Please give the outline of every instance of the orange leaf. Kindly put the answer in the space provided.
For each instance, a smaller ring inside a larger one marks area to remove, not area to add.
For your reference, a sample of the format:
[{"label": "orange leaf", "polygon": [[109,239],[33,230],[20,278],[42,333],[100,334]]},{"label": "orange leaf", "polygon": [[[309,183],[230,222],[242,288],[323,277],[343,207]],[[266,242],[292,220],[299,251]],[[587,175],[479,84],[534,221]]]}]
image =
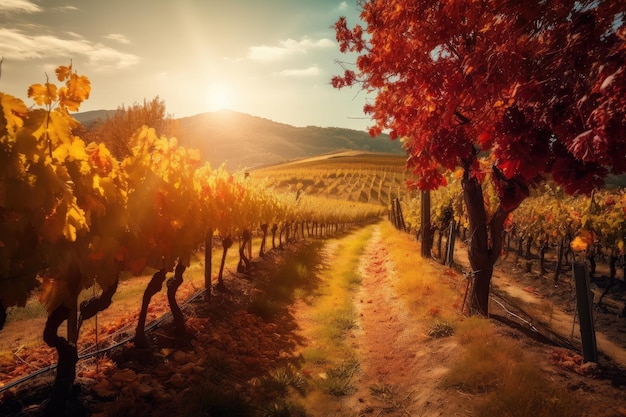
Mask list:
[{"label": "orange leaf", "polygon": [[57,100],[58,96],[57,91],[57,86],[50,83],[46,83],[45,85],[39,84],[34,84],[29,87],[28,92],[28,97],[33,99],[37,105],[41,106],[44,105],[50,105]]},{"label": "orange leaf", "polygon": [[6,121],[6,130],[11,138],[24,124],[23,120],[26,116],[28,112],[28,108],[22,100],[7,94],[0,93],[0,107]]},{"label": "orange leaf", "polygon": [[62,82],[71,76],[72,66],[71,64],[68,66],[60,66],[56,68],[55,72],[57,76],[57,79]]}]

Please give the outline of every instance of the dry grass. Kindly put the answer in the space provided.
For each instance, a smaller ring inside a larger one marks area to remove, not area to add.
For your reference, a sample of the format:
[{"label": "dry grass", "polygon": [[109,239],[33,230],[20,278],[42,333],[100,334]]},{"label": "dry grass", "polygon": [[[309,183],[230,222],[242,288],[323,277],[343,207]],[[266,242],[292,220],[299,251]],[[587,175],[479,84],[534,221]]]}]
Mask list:
[{"label": "dry grass", "polygon": [[477,417],[501,416],[506,417],[524,416],[543,417],[573,417],[581,414],[573,394],[558,386],[547,379],[535,365],[526,361],[516,363],[504,374],[501,383],[496,391],[489,394],[477,408]]},{"label": "dry grass", "polygon": [[558,386],[544,375],[538,365],[531,360],[516,341],[498,334],[493,324],[486,319],[471,317],[458,324],[456,336],[465,349],[460,359],[452,365],[441,386],[445,388],[453,388],[472,394],[483,394],[481,400],[477,401],[475,412],[477,417],[497,416],[572,417],[580,414],[576,407],[575,398],[563,388]]},{"label": "dry grass", "polygon": [[[499,334],[494,326],[489,320],[477,317],[462,318],[459,314],[460,304],[465,288],[463,276],[428,259],[421,259],[419,251],[419,245],[412,236],[397,233],[387,221],[380,225],[386,246],[395,264],[398,277],[397,288],[410,307],[415,319],[423,322],[426,329],[440,335],[444,329],[447,336],[453,331],[461,352],[449,365],[449,370],[440,384],[441,389],[454,389],[476,396],[475,407],[471,415],[478,417],[497,416],[508,417],[523,416],[546,417],[577,416],[581,413],[576,407],[576,400],[571,394],[548,379],[537,364],[523,350],[519,342]],[[544,307],[546,313],[550,312]]]},{"label": "dry grass", "polygon": [[385,236],[385,246],[393,260],[398,277],[397,286],[398,291],[406,301],[412,312],[416,317],[424,319],[429,326],[442,322],[447,323],[454,327],[459,318],[458,312],[460,304],[461,296],[457,281],[459,277],[457,273],[441,266],[432,260],[421,258],[419,245],[411,235],[398,233],[389,222],[382,222],[380,226],[382,236]]}]

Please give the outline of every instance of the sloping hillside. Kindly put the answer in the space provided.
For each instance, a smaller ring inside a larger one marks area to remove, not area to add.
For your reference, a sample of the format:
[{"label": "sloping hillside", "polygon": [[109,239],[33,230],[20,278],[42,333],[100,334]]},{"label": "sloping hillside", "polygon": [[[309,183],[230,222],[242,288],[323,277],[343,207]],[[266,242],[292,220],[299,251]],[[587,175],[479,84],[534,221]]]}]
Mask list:
[{"label": "sloping hillside", "polygon": [[115,112],[115,110],[96,110],[92,111],[88,111],[74,114],[72,116],[77,120],[84,126],[88,128],[95,123],[97,123],[106,120],[108,116],[112,116]]},{"label": "sloping hillside", "polygon": [[310,126],[302,128],[275,122],[262,118],[236,112],[223,110],[218,112],[201,114],[177,120],[175,133],[181,144],[198,149],[215,166],[225,161],[230,169],[250,167],[279,163],[299,158],[315,156],[326,153],[345,150],[373,151],[400,154],[405,154],[399,142],[390,140],[386,134],[373,139],[365,132],[339,128],[325,128]]},{"label": "sloping hillside", "polygon": [[[182,145],[200,150],[202,156],[214,166],[219,166],[224,162],[229,169],[250,168],[269,165],[346,150],[389,153],[401,155],[405,154],[399,141],[391,141],[387,134],[372,139],[367,132],[340,128],[324,128],[315,126],[297,127],[242,113],[226,110],[221,110],[172,120],[172,135],[177,137]],[[86,127],[104,120],[115,111],[98,110],[75,114],[74,117]]]},{"label": "sloping hillside", "polygon": [[390,205],[393,199],[407,195],[405,165],[406,157],[400,155],[355,151],[345,151],[261,168],[250,171],[250,178],[254,181],[260,181],[261,186],[272,187],[279,192],[288,192],[301,191],[306,195],[381,205],[386,207]]}]

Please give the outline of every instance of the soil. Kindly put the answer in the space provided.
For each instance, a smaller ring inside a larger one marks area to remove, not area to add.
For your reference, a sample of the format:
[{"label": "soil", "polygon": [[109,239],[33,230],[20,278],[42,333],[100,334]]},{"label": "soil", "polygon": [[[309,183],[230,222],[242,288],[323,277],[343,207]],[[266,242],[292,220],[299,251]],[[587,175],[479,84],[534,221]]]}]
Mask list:
[{"label": "soil", "polygon": [[436,340],[429,337],[426,330],[420,322],[412,318],[403,299],[398,296],[395,286],[395,267],[389,256],[377,227],[362,257],[361,268],[364,281],[356,300],[360,318],[355,340],[358,356],[362,363],[363,372],[358,376],[356,415],[377,415],[382,412],[388,415],[417,415],[425,417],[463,415],[467,414],[468,398],[456,392],[447,392],[437,388],[438,383],[447,370],[447,364],[459,353],[455,342],[451,339]]},{"label": "soil", "polygon": [[[71,415],[90,415],[101,417],[112,415],[159,416],[177,415],[179,410],[188,409],[191,400],[203,401],[193,393],[219,368],[228,370],[227,376],[213,382],[223,396],[235,396],[245,403],[263,403],[272,394],[259,389],[257,384],[270,370],[297,364],[302,346],[309,342],[302,335],[306,330],[308,304],[297,302],[280,310],[270,321],[250,313],[251,300],[262,296],[263,283],[306,243],[291,244],[285,251],[270,251],[264,259],[254,259],[251,276],[231,274],[226,279],[228,292],[214,294],[209,304],[199,297],[184,307],[188,329],[192,336],[187,346],[179,347],[170,336],[174,331],[167,322],[149,333],[154,349],[138,352],[129,342],[116,350],[110,356],[79,363],[75,396],[68,408]],[[437,387],[449,365],[463,350],[450,338],[430,338],[420,321],[413,318],[395,286],[395,266],[389,256],[377,226],[359,262],[364,281],[353,299],[359,314],[358,326],[349,336],[360,363],[360,370],[355,376],[356,390],[338,400],[334,416],[471,416],[473,403],[481,398],[454,390],[444,390]],[[599,365],[585,366],[579,354],[538,340],[531,332],[497,323],[498,331],[516,340],[550,378],[576,394],[580,401],[582,415],[604,417],[626,416],[626,382],[623,371],[623,319],[611,319],[609,311],[596,320],[600,333],[599,346],[608,352],[604,340],[613,342],[611,354],[603,353]],[[575,345],[578,341],[570,337],[573,319],[572,290],[566,282],[555,288],[554,283],[521,271],[511,259],[500,263],[494,275],[494,292],[513,295],[538,308],[548,303],[552,319],[534,319],[542,326]],[[0,394],[0,416],[39,416],[50,389],[50,377],[42,376]],[[325,250],[319,250],[319,264],[332,265],[328,258],[334,254],[333,241],[327,241]],[[214,415],[247,415],[245,410],[214,410]],[[507,315],[495,303],[491,310],[498,314]],[[154,310],[159,311],[165,304],[156,299]],[[310,416],[318,416],[318,410],[307,409]],[[31,361],[27,355],[21,355],[22,362]],[[3,331],[5,341],[13,336]],[[463,267],[462,254],[457,262]],[[23,367],[24,374],[32,368]]]}]

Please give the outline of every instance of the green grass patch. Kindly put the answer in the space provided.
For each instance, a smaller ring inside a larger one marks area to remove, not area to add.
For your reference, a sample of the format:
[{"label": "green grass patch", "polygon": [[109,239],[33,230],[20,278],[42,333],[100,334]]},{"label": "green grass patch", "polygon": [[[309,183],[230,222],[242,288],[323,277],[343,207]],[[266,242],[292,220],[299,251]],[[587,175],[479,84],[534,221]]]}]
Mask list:
[{"label": "green grass patch", "polygon": [[17,322],[25,320],[29,320],[37,318],[46,317],[46,310],[44,305],[39,302],[36,298],[31,298],[24,307],[10,307],[8,310],[7,319],[7,323]]},{"label": "green grass patch", "polygon": [[305,362],[309,364],[314,366],[323,365],[328,363],[328,358],[329,354],[327,350],[321,348],[313,347],[309,347],[302,352],[302,356]]},{"label": "green grass patch", "polygon": [[355,390],[355,386],[353,384],[353,377],[360,367],[359,361],[355,359],[351,359],[341,363],[337,366],[329,369],[324,373],[320,374],[319,385],[322,390],[327,394],[337,397],[341,397],[350,394]]},{"label": "green grass patch", "polygon": [[333,249],[328,258],[328,263],[319,274],[319,285],[315,291],[315,296],[310,312],[314,325],[307,330],[307,337],[311,341],[302,353],[302,369],[306,369],[311,376],[313,383],[303,400],[307,404],[317,404],[312,408],[319,409],[321,403],[331,407],[337,397],[341,397],[351,393],[355,390],[354,375],[360,370],[360,365],[355,356],[352,344],[348,342],[348,334],[358,326],[358,317],[354,304],[355,293],[361,284],[362,278],[359,273],[360,258],[373,231],[373,227],[367,227],[342,238],[328,241],[327,248]]},{"label": "green grass patch", "polygon": [[452,336],[454,333],[454,327],[450,323],[446,322],[442,322],[436,321],[431,327],[428,332],[428,335],[433,338],[439,338]]}]

